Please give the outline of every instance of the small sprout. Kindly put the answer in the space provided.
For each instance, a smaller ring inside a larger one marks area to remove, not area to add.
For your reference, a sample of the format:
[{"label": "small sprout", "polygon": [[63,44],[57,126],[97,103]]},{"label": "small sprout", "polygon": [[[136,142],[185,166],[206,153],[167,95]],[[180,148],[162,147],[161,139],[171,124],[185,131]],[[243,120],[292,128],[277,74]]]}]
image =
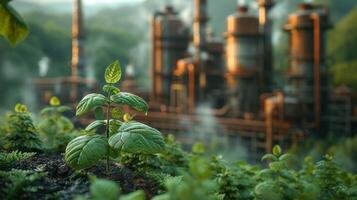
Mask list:
[{"label": "small sprout", "polygon": [[[162,135],[158,130],[144,124],[137,122],[132,122],[133,116],[122,111],[122,106],[126,105],[138,111],[147,112],[148,108],[148,104],[141,98],[133,94],[122,92],[113,85],[121,79],[121,71],[119,61],[116,61],[109,65],[105,71],[105,79],[108,84],[103,87],[103,91],[106,95],[94,93],[86,95],[78,104],[76,110],[76,115],[79,116],[93,111],[97,120],[88,125],[86,131],[94,131],[101,126],[105,126],[104,136],[93,133],[83,136],[78,137],[68,143],[65,153],[65,160],[68,165],[78,170],[85,169],[97,164],[101,159],[106,158],[106,171],[109,172],[109,167],[110,157],[117,158],[120,152],[154,154],[164,151],[165,145]],[[124,118],[125,124],[119,119]],[[104,107],[107,111],[104,113]]]},{"label": "small sprout", "polygon": [[278,156],[280,156],[282,152],[281,147],[279,145],[275,145],[273,148],[273,152],[272,150],[273,154],[273,155]]},{"label": "small sprout", "polygon": [[192,148],[192,152],[194,153],[201,154],[205,153],[206,149],[205,151],[205,147],[204,144],[203,144],[199,142],[198,142],[194,144]]},{"label": "small sprout", "polygon": [[53,96],[52,98],[51,96],[50,102],[49,102],[51,106],[59,106],[61,103],[59,99],[55,96]]},{"label": "small sprout", "polygon": [[328,161],[332,161],[333,160],[333,156],[329,154],[326,154],[324,157],[324,159]]},{"label": "small sprout", "polygon": [[17,104],[16,104],[15,108],[15,112],[22,113],[24,113],[28,111],[27,107],[24,105],[19,103]]},{"label": "small sprout", "polygon": [[120,93],[120,89],[112,85],[105,84],[107,85],[104,85],[102,89],[103,89],[103,91],[109,94],[109,93],[112,94],[118,94]]}]

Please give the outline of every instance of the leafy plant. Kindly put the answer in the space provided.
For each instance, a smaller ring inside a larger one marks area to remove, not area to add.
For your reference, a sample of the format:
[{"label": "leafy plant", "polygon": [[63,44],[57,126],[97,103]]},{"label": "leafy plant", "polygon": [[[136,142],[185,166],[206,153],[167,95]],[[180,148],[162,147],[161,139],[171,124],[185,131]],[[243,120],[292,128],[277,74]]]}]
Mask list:
[{"label": "leafy plant", "polygon": [[126,195],[120,195],[121,191],[120,187],[119,186],[116,182],[110,180],[104,179],[98,179],[94,177],[94,180],[90,186],[90,197],[88,198],[83,197],[85,196],[78,196],[75,200],[89,199],[92,200],[119,200],[117,199],[124,200],[143,200],[145,199],[145,195],[143,191],[139,190]]},{"label": "leafy plant", "polygon": [[[140,122],[132,121],[132,117],[127,113],[124,114],[122,109],[125,105],[140,111],[147,113],[148,109],[147,103],[141,98],[132,94],[120,91],[115,85],[121,78],[121,70],[119,61],[115,61],[106,68],[105,73],[105,79],[107,83],[102,89],[106,95],[93,93],[85,96],[78,104],[76,110],[76,115],[81,116],[94,110],[97,120],[88,125],[86,130],[91,131],[105,125],[105,136],[102,135],[90,134],[78,137],[73,140],[66,146],[65,159],[68,165],[78,170],[88,168],[94,165],[103,158],[106,157],[106,162],[107,172],[109,169],[109,164],[110,156],[117,157],[120,152],[134,153],[151,154],[162,152],[165,146],[163,138],[159,131]],[[106,110],[106,117],[104,117],[103,106]],[[122,116],[124,121],[120,120]]]},{"label": "leafy plant", "polygon": [[40,115],[39,122],[36,127],[42,137],[44,141],[45,147],[47,149],[51,149],[59,151],[63,151],[68,143],[70,141],[77,135],[77,131],[74,130],[74,126],[70,119],[64,116],[63,113],[68,112],[66,111],[71,111],[71,108],[67,106],[63,106],[58,98],[54,96],[50,99],[49,106],[41,110]]},{"label": "leafy plant", "polygon": [[2,35],[9,40],[10,43],[14,46],[20,42],[27,36],[28,32],[28,28],[26,24],[19,14],[17,12],[9,3],[12,0],[0,0],[0,35]]},{"label": "leafy plant", "polygon": [[0,181],[5,183],[3,187],[0,190],[0,198],[5,200],[20,199],[27,199],[31,194],[32,193],[37,192],[40,188],[38,187],[33,185],[33,183],[43,177],[46,174],[25,170],[18,170],[14,169],[8,172],[2,171],[0,171],[0,177],[2,181]]},{"label": "leafy plant", "polygon": [[9,152],[11,153],[4,152],[0,152],[0,170],[7,170],[11,168],[12,166],[18,162],[25,160],[35,155],[35,153],[28,153],[20,152],[16,150],[17,151]]},{"label": "leafy plant", "polygon": [[6,134],[4,138],[4,145],[3,143],[4,148],[12,150],[18,150],[26,152],[37,151],[41,150],[42,146],[42,143],[36,131],[37,131],[33,123],[33,121],[28,111],[26,106],[18,103],[15,107],[15,112],[11,113],[7,120],[8,127],[6,129]]}]

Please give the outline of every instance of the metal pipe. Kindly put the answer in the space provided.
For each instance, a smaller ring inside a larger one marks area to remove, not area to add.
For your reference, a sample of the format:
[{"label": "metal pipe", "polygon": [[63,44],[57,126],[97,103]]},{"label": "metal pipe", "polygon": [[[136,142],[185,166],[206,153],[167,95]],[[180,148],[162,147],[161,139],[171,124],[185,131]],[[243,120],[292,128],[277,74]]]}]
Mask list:
[{"label": "metal pipe", "polygon": [[188,84],[189,96],[188,101],[189,113],[194,113],[195,109],[195,66],[193,64],[189,64],[188,67]]},{"label": "metal pipe", "polygon": [[272,8],[274,4],[274,0],[258,0],[259,10],[259,18],[260,30],[263,34],[263,49],[264,53],[263,60],[263,80],[264,90],[267,91],[271,91],[272,84],[273,62],[273,58],[272,37],[272,22],[270,18],[269,17],[269,12],[271,8]]},{"label": "metal pipe", "polygon": [[79,76],[83,77],[84,75],[84,48],[83,44],[85,36],[83,24],[82,0],[74,0],[73,6],[72,25],[72,59],[71,63],[72,77],[75,77],[74,78]]},{"label": "metal pipe", "polygon": [[317,12],[313,13],[311,17],[312,17],[314,26],[313,28],[314,42],[314,96],[315,104],[314,102],[315,120],[315,124],[316,128],[320,128],[321,116],[321,89],[320,70],[320,66],[321,52],[320,48],[321,42],[321,32],[320,17]]},{"label": "metal pipe", "polygon": [[195,48],[195,62],[199,70],[199,81],[198,99],[201,103],[204,97],[204,92],[206,85],[206,81],[205,80],[206,76],[205,71],[205,66],[203,62],[201,57],[202,53],[206,50],[206,25],[208,21],[207,10],[207,0],[194,0],[194,19],[193,30],[194,34],[193,37],[193,41]]}]

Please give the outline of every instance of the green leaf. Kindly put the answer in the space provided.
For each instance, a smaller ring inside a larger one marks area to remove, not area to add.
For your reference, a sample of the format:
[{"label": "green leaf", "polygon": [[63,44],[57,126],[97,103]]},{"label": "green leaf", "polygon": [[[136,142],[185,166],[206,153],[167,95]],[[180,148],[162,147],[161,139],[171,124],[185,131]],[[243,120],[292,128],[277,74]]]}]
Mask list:
[{"label": "green leaf", "polygon": [[117,133],[110,137],[108,142],[111,147],[118,150],[122,152],[133,153],[145,153],[152,154],[161,152],[165,149],[165,144],[161,133],[157,130],[144,124],[137,122],[133,122],[123,123]]},{"label": "green leaf", "polygon": [[274,182],[270,181],[265,181],[267,182],[262,182],[257,185],[256,186],[254,190],[255,196],[258,198],[256,199],[273,200],[278,200],[282,199],[281,195],[280,194],[275,186]]},{"label": "green leaf", "polygon": [[57,108],[58,112],[63,112],[70,111],[73,109],[71,107],[67,106],[60,106]]},{"label": "green leaf", "polygon": [[113,118],[118,119],[122,119],[125,113],[123,112],[121,108],[113,108],[111,113]]},{"label": "green leaf", "polygon": [[94,183],[91,184],[90,189],[91,194],[94,199],[112,200],[116,200],[119,198],[120,190],[118,184],[113,181],[104,179],[96,179]]},{"label": "green leaf", "polygon": [[139,111],[147,112],[148,110],[148,104],[140,97],[136,96],[136,95],[124,92],[120,92],[119,94],[113,95],[110,97],[111,101],[112,101],[117,104],[122,104],[127,105]]},{"label": "green leaf", "polygon": [[123,123],[120,121],[115,119],[111,119],[109,123],[110,124],[109,128],[110,130],[110,134],[112,135],[116,133],[117,133],[120,127]]},{"label": "green leaf", "polygon": [[79,116],[84,114],[88,112],[97,107],[106,105],[107,101],[107,98],[103,95],[94,93],[86,95],[82,100],[81,100],[77,106],[76,111],[76,115]]},{"label": "green leaf", "polygon": [[8,1],[1,1],[0,8],[0,35],[2,35],[6,38],[7,38],[11,45],[15,46],[25,38],[28,34],[28,28],[26,24],[22,18],[17,12],[11,5],[7,4]]},{"label": "green leaf", "polygon": [[120,93],[120,89],[114,86],[106,84],[106,85],[103,86],[103,91],[107,93],[113,94],[117,94]]},{"label": "green leaf", "polygon": [[105,119],[105,117],[104,112],[102,107],[97,107],[96,109],[95,107],[94,114],[95,118],[99,120],[101,120]]},{"label": "green leaf", "polygon": [[40,115],[45,115],[50,113],[54,111],[55,108],[51,107],[47,107],[43,108],[40,112]]},{"label": "green leaf", "polygon": [[280,146],[278,145],[276,145],[274,146],[272,151],[275,156],[277,156],[281,155],[282,151]]},{"label": "green leaf", "polygon": [[118,60],[116,60],[106,68],[105,73],[105,81],[112,84],[116,83],[120,80],[121,76],[121,71],[120,64]]},{"label": "green leaf", "polygon": [[98,128],[98,127],[106,125],[106,120],[97,120],[95,121],[94,121],[85,128],[85,131],[91,131]]},{"label": "green leaf", "polygon": [[65,160],[68,165],[77,170],[88,168],[94,165],[107,154],[107,142],[105,138],[101,136],[97,135],[87,136],[81,136],[74,139],[70,142],[68,144],[65,151]]},{"label": "green leaf", "polygon": [[145,199],[145,194],[142,190],[138,190],[138,191],[133,192],[126,195],[121,196],[120,199],[121,200],[145,200],[146,198]]},{"label": "green leaf", "polygon": [[261,161],[267,160],[276,161],[278,160],[276,156],[272,154],[265,154],[261,159]]},{"label": "green leaf", "polygon": [[285,164],[282,162],[278,161],[276,162],[272,162],[269,164],[269,168],[272,170],[277,171],[279,171],[285,168]]},{"label": "green leaf", "polygon": [[[107,120],[97,120],[95,121],[94,121],[85,128],[85,131],[91,131],[95,129],[96,129],[101,126],[105,126],[107,124]],[[110,119],[109,124],[110,124],[109,129],[110,127],[110,132],[115,132],[113,131],[117,132],[122,123],[121,121],[113,119]]]}]

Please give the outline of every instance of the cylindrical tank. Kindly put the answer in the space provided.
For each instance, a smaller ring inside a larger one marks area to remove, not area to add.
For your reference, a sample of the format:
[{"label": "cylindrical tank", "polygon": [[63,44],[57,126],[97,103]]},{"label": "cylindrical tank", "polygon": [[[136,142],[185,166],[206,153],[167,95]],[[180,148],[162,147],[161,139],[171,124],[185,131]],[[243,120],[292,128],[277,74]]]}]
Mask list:
[{"label": "cylindrical tank", "polygon": [[154,101],[160,104],[164,104],[168,105],[169,101],[170,88],[172,80],[173,71],[177,61],[185,56],[189,41],[189,33],[187,28],[172,7],[167,6],[163,12],[156,12],[153,17],[152,22],[152,43],[153,41],[152,49],[152,74],[153,78],[152,97]]},{"label": "cylindrical tank", "polygon": [[308,122],[315,123],[316,126],[319,126],[321,115],[326,111],[326,107],[328,96],[327,72],[325,62],[325,32],[330,26],[327,9],[324,7],[316,6],[306,3],[300,5],[299,10],[289,16],[287,24],[285,24],[284,29],[290,34],[290,48],[289,52],[290,56],[290,65],[288,75],[290,89],[289,93],[297,97],[302,102],[304,119]]},{"label": "cylindrical tank", "polygon": [[227,80],[228,88],[231,94],[231,102],[235,107],[237,112],[234,114],[257,113],[259,105],[259,85],[262,68],[261,57],[262,59],[261,36],[259,29],[259,21],[257,17],[248,13],[247,7],[239,6],[237,13],[229,16],[227,20],[226,45]]}]

